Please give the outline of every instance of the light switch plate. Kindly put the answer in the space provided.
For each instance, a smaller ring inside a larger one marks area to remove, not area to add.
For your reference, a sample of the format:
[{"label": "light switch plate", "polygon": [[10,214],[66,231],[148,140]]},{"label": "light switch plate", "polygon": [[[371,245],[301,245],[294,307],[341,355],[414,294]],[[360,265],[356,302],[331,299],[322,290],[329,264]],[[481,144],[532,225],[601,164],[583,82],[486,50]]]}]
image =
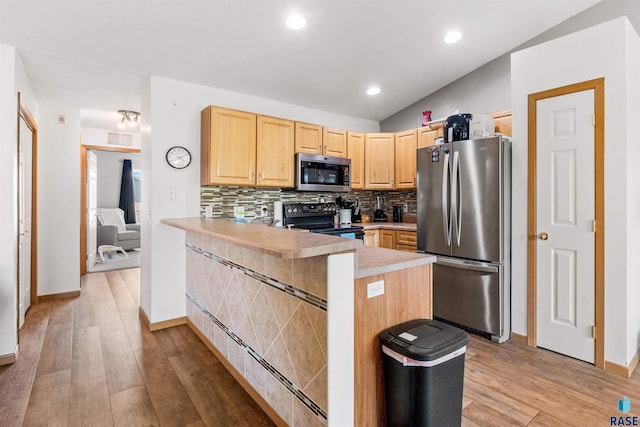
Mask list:
[{"label": "light switch plate", "polygon": [[384,280],[374,282],[370,283],[367,284],[367,298],[371,298],[385,294],[384,293]]}]

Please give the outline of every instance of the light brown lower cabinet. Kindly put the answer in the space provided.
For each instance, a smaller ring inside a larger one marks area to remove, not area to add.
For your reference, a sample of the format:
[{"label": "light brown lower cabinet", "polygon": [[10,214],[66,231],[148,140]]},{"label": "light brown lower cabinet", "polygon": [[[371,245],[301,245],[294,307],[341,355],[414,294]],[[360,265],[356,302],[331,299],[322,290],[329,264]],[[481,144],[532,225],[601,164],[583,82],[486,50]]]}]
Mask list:
[{"label": "light brown lower cabinet", "polygon": [[384,229],[377,230],[364,230],[364,245],[380,247],[405,251],[410,252],[417,252],[417,236],[415,231]]},{"label": "light brown lower cabinet", "polygon": [[395,241],[397,251],[398,250],[413,252],[417,252],[417,233],[414,231],[396,230]]},{"label": "light brown lower cabinet", "polygon": [[[431,264],[419,266],[358,279],[354,282],[354,333],[355,399],[355,426],[381,427],[385,426],[384,397],[382,355],[379,339],[379,333],[388,328],[413,319],[432,317],[431,298]],[[380,280],[384,280],[384,294],[368,299],[367,284]]]},{"label": "light brown lower cabinet", "polygon": [[378,247],[379,245],[379,231],[377,230],[365,230],[364,233],[364,245],[369,246]]},{"label": "light brown lower cabinet", "polygon": [[391,249],[396,249],[395,234],[395,230],[381,229],[379,232],[379,247]]}]

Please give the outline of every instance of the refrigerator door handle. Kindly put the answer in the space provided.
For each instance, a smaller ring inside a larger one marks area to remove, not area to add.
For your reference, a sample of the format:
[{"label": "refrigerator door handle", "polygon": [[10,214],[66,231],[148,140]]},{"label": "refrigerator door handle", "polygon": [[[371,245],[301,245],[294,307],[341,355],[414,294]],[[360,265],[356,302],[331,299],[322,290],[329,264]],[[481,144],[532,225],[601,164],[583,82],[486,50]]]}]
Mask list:
[{"label": "refrigerator door handle", "polygon": [[455,261],[438,257],[437,264],[445,266],[470,270],[491,273],[499,273],[499,267],[488,263],[481,262],[459,261]]},{"label": "refrigerator door handle", "polygon": [[443,217],[443,222],[444,236],[448,246],[452,245],[451,244],[451,229],[452,225],[450,220],[449,203],[450,172],[449,159],[449,154],[448,151],[445,155],[443,172],[442,183],[442,195]]},{"label": "refrigerator door handle", "polygon": [[458,247],[460,246],[461,236],[460,237],[461,227],[461,203],[462,199],[461,194],[460,166],[459,152],[455,151],[453,154],[453,162],[452,179],[451,192],[452,208],[451,206],[452,225],[455,225],[455,239]]}]

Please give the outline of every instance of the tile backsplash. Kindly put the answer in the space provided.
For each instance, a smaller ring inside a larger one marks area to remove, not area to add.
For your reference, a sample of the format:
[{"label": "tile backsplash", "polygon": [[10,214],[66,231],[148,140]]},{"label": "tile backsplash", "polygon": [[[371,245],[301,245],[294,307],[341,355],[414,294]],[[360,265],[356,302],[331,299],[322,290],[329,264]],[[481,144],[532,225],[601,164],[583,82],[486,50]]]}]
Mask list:
[{"label": "tile backsplash", "polygon": [[322,196],[328,202],[332,202],[339,196],[346,200],[353,201],[360,200],[361,212],[372,214],[376,208],[376,197],[380,197],[383,211],[390,216],[392,212],[392,206],[407,204],[408,214],[416,214],[416,190],[392,191],[353,191],[344,193],[310,192],[300,192],[289,190],[228,186],[201,186],[200,213],[204,217],[205,207],[211,206],[214,218],[233,218],[233,206],[243,206],[246,217],[254,217],[260,215],[261,206],[267,206],[267,216],[273,217],[273,205],[275,201],[319,202]]}]

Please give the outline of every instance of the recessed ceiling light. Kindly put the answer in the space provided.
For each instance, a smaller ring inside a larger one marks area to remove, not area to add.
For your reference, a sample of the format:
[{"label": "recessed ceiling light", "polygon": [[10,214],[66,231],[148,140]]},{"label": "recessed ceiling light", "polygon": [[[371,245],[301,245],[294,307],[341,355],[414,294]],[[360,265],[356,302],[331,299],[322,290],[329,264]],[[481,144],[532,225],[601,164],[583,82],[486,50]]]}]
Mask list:
[{"label": "recessed ceiling light", "polygon": [[287,17],[286,22],[287,27],[294,30],[298,30],[304,28],[306,25],[306,20],[302,15],[298,14],[294,14]]},{"label": "recessed ceiling light", "polygon": [[379,87],[373,86],[369,88],[368,88],[366,92],[369,95],[376,95],[380,93],[381,91],[381,89]]},{"label": "recessed ceiling light", "polygon": [[458,31],[452,31],[448,33],[447,33],[444,39],[445,43],[451,44],[452,43],[458,42],[462,37],[462,33]]}]

